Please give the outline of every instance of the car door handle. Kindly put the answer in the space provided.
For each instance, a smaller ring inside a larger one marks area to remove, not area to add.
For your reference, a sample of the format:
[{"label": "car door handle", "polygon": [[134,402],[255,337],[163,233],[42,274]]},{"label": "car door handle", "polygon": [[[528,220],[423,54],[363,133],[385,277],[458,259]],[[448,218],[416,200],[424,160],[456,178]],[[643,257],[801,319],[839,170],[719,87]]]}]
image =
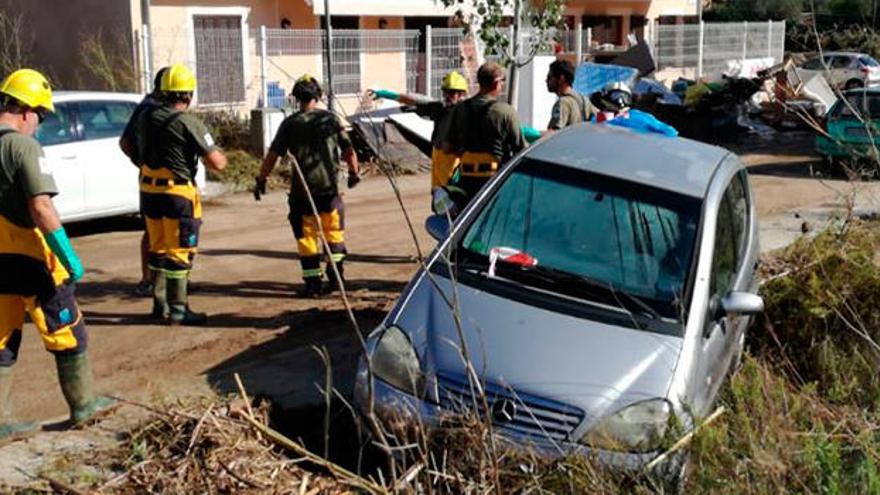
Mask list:
[{"label": "car door handle", "polygon": [[76,155],[67,155],[69,156],[64,156],[60,157],[60,159],[65,160],[73,160],[78,158],[78,156]]}]

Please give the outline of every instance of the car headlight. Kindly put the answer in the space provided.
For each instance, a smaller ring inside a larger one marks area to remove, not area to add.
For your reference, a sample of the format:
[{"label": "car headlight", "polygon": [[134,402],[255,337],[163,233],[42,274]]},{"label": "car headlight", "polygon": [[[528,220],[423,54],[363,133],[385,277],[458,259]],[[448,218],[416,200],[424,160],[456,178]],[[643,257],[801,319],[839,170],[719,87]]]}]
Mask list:
[{"label": "car headlight", "polygon": [[669,428],[672,410],[671,404],[666,399],[652,399],[628,406],[603,419],[581,438],[581,443],[600,450],[634,452],[651,452],[659,449]]},{"label": "car headlight", "polygon": [[421,396],[425,388],[425,380],[416,351],[406,334],[396,326],[391,326],[384,331],[372,355],[371,364],[374,375],[398,389],[417,396]]}]

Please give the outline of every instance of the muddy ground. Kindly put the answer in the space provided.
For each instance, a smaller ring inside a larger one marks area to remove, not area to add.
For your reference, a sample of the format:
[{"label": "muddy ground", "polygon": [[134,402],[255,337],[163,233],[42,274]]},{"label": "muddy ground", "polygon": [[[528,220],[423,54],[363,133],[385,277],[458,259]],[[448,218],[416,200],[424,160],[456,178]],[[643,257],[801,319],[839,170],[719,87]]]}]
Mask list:
[{"label": "muddy ground", "polygon": [[[342,305],[336,297],[317,301],[294,297],[300,283],[299,268],[287,215],[286,194],[274,191],[257,204],[249,194],[235,194],[207,202],[200,251],[192,278],[196,289],[190,300],[194,308],[211,314],[207,328],[172,328],[149,321],[150,299],[133,296],[132,289],[139,277],[138,248],[140,237],[137,220],[129,219],[90,222],[68,227],[88,272],[79,289],[79,300],[87,318],[90,335],[89,350],[99,391],[146,401],[235,391],[231,374],[239,372],[249,393],[270,397],[277,406],[276,418],[301,435],[320,430],[321,393],[317,384],[324,383],[326,369],[314,347],[326,347],[332,357],[332,382],[344,395],[350,391],[358,349]],[[417,267],[417,249],[397,202],[386,179],[374,176],[346,194],[346,242],[350,251],[346,267],[351,300],[362,331],[371,331],[381,320]],[[799,235],[802,216],[813,210],[836,211],[845,207],[847,195],[857,188],[862,206],[876,205],[877,185],[811,177],[811,137],[794,133],[780,137],[747,140],[733,146],[750,166],[758,211],[773,247]],[[17,415],[47,421],[49,430],[66,413],[51,355],[44,351],[35,331],[29,327],[24,334],[13,397]],[[414,221],[421,251],[427,255],[434,243],[421,226],[429,211],[428,175],[417,175],[399,179],[404,203]],[[21,445],[0,449],[0,466],[14,469],[18,458],[25,462]]]}]

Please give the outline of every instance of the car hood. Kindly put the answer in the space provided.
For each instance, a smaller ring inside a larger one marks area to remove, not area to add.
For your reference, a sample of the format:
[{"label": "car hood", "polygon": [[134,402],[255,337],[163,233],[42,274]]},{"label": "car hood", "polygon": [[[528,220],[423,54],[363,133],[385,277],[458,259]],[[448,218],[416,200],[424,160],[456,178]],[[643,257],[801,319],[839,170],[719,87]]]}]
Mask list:
[{"label": "car hood", "polygon": [[[462,332],[475,370],[488,383],[511,388],[518,393],[557,401],[582,409],[588,418],[596,418],[612,412],[623,405],[640,400],[666,396],[681,350],[682,338],[625,328],[555,312],[508,299],[459,283],[457,287]],[[413,291],[393,322],[409,334],[428,374],[466,375],[461,352],[461,342],[453,314],[440,291],[451,299],[453,285],[449,279],[432,274],[433,282],[424,277]]]}]

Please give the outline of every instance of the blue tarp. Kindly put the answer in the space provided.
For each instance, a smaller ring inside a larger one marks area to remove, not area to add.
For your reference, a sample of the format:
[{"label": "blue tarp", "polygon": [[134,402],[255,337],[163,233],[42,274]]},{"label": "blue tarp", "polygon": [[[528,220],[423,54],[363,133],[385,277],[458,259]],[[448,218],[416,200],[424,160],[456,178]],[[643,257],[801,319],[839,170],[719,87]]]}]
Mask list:
[{"label": "blue tarp", "polygon": [[606,64],[599,64],[587,62],[578,66],[576,70],[574,85],[574,89],[579,93],[588,97],[613,82],[623,82],[632,85],[638,76],[639,71],[635,68]]},{"label": "blue tarp", "polygon": [[639,132],[660,134],[669,137],[674,137],[678,136],[678,131],[674,128],[660,121],[650,114],[636,109],[632,109],[628,111],[626,116],[619,116],[606,122],[609,125],[619,126],[631,129]]}]

